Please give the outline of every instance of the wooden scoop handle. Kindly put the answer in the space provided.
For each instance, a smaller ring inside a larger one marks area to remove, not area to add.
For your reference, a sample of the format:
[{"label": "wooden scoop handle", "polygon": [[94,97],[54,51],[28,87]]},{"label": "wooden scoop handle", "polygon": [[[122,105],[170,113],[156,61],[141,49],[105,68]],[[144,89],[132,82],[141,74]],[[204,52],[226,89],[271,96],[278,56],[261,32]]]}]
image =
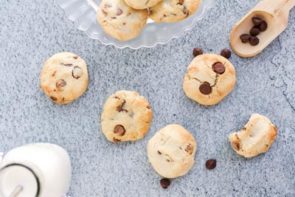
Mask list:
[{"label": "wooden scoop handle", "polygon": [[254,9],[256,10],[263,11],[267,12],[273,15],[277,15],[281,13],[282,12],[287,13],[285,12],[289,13],[289,12],[295,5],[295,0],[262,0]]}]

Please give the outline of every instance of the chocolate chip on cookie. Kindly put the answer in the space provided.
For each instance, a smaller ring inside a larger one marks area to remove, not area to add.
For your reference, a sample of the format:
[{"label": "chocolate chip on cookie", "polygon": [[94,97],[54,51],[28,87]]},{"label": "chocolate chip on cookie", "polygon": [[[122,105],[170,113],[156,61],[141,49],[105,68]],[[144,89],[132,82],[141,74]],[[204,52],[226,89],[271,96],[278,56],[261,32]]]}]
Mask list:
[{"label": "chocolate chip on cookie", "polygon": [[64,79],[59,79],[56,83],[56,87],[59,88],[65,87],[67,83],[66,82]]},{"label": "chocolate chip on cookie", "polygon": [[212,90],[212,88],[209,82],[204,82],[200,85],[199,89],[202,94],[207,95],[211,94]]},{"label": "chocolate chip on cookie", "polygon": [[167,189],[170,185],[171,183],[170,179],[164,178],[160,180],[160,185],[161,185],[163,189]]},{"label": "chocolate chip on cookie", "polygon": [[120,136],[123,136],[124,135],[126,131],[123,125],[116,125],[114,129],[114,133]]},{"label": "chocolate chip on cookie", "polygon": [[64,66],[70,67],[74,65],[69,63],[67,64],[62,63],[63,67]]},{"label": "chocolate chip on cookie", "polygon": [[120,112],[125,111],[123,112],[127,112],[129,111],[123,108],[126,102],[125,98],[122,103],[118,106],[117,107],[117,111]]},{"label": "chocolate chip on cookie", "polygon": [[78,79],[83,75],[83,71],[79,66],[75,66],[72,71],[72,74],[73,78]]},{"label": "chocolate chip on cookie", "polygon": [[213,64],[212,67],[213,71],[218,74],[223,74],[225,72],[225,68],[224,64],[221,63],[221,62],[217,62]]},{"label": "chocolate chip on cookie", "polygon": [[222,56],[228,59],[231,57],[231,51],[228,49],[226,48],[222,50],[220,54]]},{"label": "chocolate chip on cookie", "polygon": [[188,144],[185,149],[186,152],[191,155],[193,153],[194,147],[193,148],[192,144]]}]

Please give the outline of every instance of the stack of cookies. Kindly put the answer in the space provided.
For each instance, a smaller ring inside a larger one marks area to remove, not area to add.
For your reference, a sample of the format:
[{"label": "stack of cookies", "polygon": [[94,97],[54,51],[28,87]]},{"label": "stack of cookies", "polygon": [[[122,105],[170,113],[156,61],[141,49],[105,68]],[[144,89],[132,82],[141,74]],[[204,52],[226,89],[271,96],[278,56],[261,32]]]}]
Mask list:
[{"label": "stack of cookies", "polygon": [[99,8],[97,12],[97,20],[105,32],[112,37],[118,40],[123,41],[127,41],[136,38],[142,31],[147,23],[148,18],[151,18],[154,22],[159,23],[166,22],[164,23],[169,23],[181,21],[195,13],[198,8],[200,4],[201,0],[102,0],[100,4]]}]

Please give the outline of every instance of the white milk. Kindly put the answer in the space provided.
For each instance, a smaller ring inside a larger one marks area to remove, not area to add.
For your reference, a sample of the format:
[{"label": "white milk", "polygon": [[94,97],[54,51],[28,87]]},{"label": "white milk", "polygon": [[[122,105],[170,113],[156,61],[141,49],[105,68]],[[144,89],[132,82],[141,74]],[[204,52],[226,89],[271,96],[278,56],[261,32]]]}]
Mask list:
[{"label": "white milk", "polygon": [[13,149],[4,155],[2,162],[0,164],[0,197],[36,197],[34,196],[43,197],[60,197],[65,195],[70,187],[71,175],[71,165],[68,153],[61,147],[53,144],[43,143],[39,143],[37,144],[30,144]]}]

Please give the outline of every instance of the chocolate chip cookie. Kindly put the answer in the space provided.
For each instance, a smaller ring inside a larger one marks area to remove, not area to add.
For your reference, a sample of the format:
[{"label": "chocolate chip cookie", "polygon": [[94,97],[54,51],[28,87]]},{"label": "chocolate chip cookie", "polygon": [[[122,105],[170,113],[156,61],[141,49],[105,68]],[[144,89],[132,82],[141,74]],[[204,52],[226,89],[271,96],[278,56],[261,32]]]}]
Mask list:
[{"label": "chocolate chip cookie", "polygon": [[118,40],[123,41],[131,40],[139,35],[145,26],[147,21],[148,15],[148,10],[137,10],[133,9],[126,4],[124,0],[102,0],[99,7],[97,14],[97,20],[105,32],[109,35]]},{"label": "chocolate chip cookie", "polygon": [[194,159],[197,148],[196,142],[192,134],[180,125],[175,124],[171,124],[163,128],[156,133],[149,141],[147,147],[147,152],[149,161],[156,172],[160,175],[166,178],[174,178],[185,175],[192,167],[194,163]]},{"label": "chocolate chip cookie", "polygon": [[158,4],[150,9],[150,18],[156,22],[175,22],[180,21],[186,18],[195,13],[199,6],[201,2],[201,0],[164,0]]},{"label": "chocolate chip cookie", "polygon": [[266,117],[259,114],[252,114],[247,124],[238,132],[234,132],[229,135],[229,140],[233,149],[234,149],[236,153],[247,158],[251,158],[268,151],[275,140],[277,135],[277,127]]},{"label": "chocolate chip cookie", "polygon": [[137,9],[146,9],[154,6],[163,0],[125,0],[125,3],[132,8]]},{"label": "chocolate chip cookie", "polygon": [[81,96],[86,90],[88,86],[88,74],[86,62],[82,58],[77,55],[73,53],[66,52],[62,52],[54,55],[47,60],[44,65],[40,75],[40,85],[45,94],[54,102],[58,104],[67,104],[73,101]]},{"label": "chocolate chip cookie", "polygon": [[213,54],[204,54],[196,57],[191,63],[188,67],[187,72],[185,75],[183,85],[183,89],[186,95],[193,100],[203,105],[214,105],[220,102],[225,97],[233,90],[236,83],[236,74],[234,66],[232,65],[230,61],[222,56]]},{"label": "chocolate chip cookie", "polygon": [[152,120],[153,115],[151,107],[149,103],[145,98],[134,91],[120,90],[122,91],[118,91],[109,97],[106,102],[101,116],[101,125],[103,133],[109,141],[115,142],[126,141],[135,141],[143,138],[148,131]]}]

